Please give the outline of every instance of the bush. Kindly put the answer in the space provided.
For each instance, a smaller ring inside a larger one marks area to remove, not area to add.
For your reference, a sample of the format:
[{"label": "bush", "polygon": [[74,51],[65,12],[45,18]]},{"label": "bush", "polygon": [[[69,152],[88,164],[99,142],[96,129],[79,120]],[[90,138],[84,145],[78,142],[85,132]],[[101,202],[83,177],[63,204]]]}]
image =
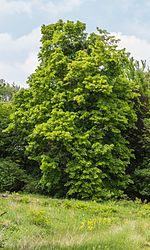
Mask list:
[{"label": "bush", "polygon": [[9,159],[2,159],[1,157],[0,162],[0,192],[7,191],[13,192],[14,191],[18,191],[22,190],[25,185],[26,185],[28,181],[28,177],[24,170],[21,169],[18,164]]},{"label": "bush", "polygon": [[149,164],[146,169],[146,167],[142,169],[139,169],[135,170],[134,181],[138,195],[142,200],[143,200],[147,199],[146,200],[150,201],[150,173]]},{"label": "bush", "polygon": [[28,177],[28,181],[27,183],[23,189],[24,192],[27,193],[32,193],[37,194],[35,193],[43,194],[47,194],[47,192],[43,187],[42,189],[42,185],[41,185],[39,176],[36,176],[32,177],[34,176],[30,176]]}]

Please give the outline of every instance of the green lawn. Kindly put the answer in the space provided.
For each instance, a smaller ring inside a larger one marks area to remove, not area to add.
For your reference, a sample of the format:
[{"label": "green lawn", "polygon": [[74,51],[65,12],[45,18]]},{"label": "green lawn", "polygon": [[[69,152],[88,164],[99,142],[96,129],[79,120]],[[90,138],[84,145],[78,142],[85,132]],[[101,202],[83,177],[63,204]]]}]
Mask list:
[{"label": "green lawn", "polygon": [[5,198],[0,195],[0,248],[3,249],[25,250],[32,249],[47,249],[78,250],[85,249],[94,250],[98,249],[107,250],[139,250],[150,250],[150,204],[140,204],[140,202],[122,201],[116,202],[112,201],[101,203],[89,202],[85,202],[74,200],[65,200],[53,199],[43,196],[19,194],[9,194]]}]

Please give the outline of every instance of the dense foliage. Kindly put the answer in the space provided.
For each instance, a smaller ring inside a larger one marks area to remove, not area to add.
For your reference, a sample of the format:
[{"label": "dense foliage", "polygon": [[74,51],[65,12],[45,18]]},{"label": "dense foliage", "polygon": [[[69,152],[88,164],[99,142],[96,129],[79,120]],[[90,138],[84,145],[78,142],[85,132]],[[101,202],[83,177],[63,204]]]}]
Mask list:
[{"label": "dense foliage", "polygon": [[15,94],[19,89],[19,87],[15,85],[16,84],[10,85],[10,84],[5,82],[5,80],[1,79],[0,82],[0,157],[2,157],[4,158],[9,155],[10,157],[10,151],[12,151],[12,147],[10,147],[10,145],[12,142],[11,138],[2,131],[5,129],[6,129],[10,121],[10,116],[13,111],[12,102],[12,100]]},{"label": "dense foliage", "polygon": [[0,192],[5,191],[18,191],[22,189],[28,181],[28,178],[24,171],[14,162],[9,159],[1,159],[0,157]]},{"label": "dense foliage", "polygon": [[139,92],[140,94],[138,99],[134,101],[134,108],[137,115],[137,119],[135,128],[128,132],[130,137],[129,139],[130,143],[130,147],[134,150],[134,159],[131,160],[128,168],[128,172],[130,175],[133,181],[132,185],[129,186],[127,192],[129,196],[133,198],[138,197],[144,200],[145,199],[150,200],[149,177],[149,167],[148,163],[149,155],[148,145],[149,137],[149,131],[150,111],[149,107],[150,95],[149,83],[150,77],[150,71],[146,69],[146,63],[142,61],[140,66],[139,62],[134,62],[134,69],[131,70],[133,76],[139,85]]},{"label": "dense foliage", "polygon": [[[86,34],[86,25],[78,21],[74,23],[70,21],[64,22],[60,19],[57,23],[42,27],[42,44],[39,55],[40,65],[28,80],[29,88],[18,92],[13,103],[14,110],[11,116],[11,123],[5,131],[12,139],[14,145],[11,158],[18,161],[32,176],[41,177],[41,183],[45,191],[52,195],[74,197],[74,198],[99,200],[103,198],[120,197],[125,190],[130,197],[141,196],[149,198],[147,173],[149,171],[144,162],[149,166],[147,149],[143,148],[146,133],[145,118],[149,119],[148,83],[149,79],[144,66],[140,67],[138,63],[134,61],[126,51],[118,48],[118,42],[115,38],[105,31],[98,29],[96,33]],[[141,178],[145,179],[141,185]]]}]

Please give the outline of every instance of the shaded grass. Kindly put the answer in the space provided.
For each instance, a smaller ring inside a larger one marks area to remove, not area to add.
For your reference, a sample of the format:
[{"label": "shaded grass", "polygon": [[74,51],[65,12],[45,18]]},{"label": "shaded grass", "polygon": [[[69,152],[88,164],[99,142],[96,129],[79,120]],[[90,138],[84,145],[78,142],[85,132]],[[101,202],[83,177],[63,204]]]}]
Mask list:
[{"label": "shaded grass", "polygon": [[28,249],[38,249],[75,250],[93,249],[112,250],[140,250],[150,250],[150,204],[142,204],[138,201],[134,202],[130,201],[122,201],[118,202],[112,201],[101,203],[77,201],[78,200],[65,200],[53,199],[42,196],[19,194],[12,194],[5,198],[1,196],[0,205],[0,213],[7,212],[0,217],[0,245],[1,249],[19,250]]}]

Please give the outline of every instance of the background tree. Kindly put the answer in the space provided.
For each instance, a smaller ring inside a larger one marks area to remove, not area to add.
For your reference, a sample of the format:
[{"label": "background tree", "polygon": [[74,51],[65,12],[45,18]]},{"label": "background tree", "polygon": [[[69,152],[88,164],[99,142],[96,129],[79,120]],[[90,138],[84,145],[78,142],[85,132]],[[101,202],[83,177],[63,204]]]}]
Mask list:
[{"label": "background tree", "polygon": [[143,61],[139,62],[133,60],[130,71],[131,77],[136,81],[139,86],[138,92],[139,96],[133,99],[134,105],[134,109],[137,116],[137,120],[134,127],[128,131],[128,139],[130,143],[130,148],[132,148],[134,153],[134,158],[131,159],[127,171],[133,181],[133,183],[127,187],[127,193],[131,198],[135,199],[136,197],[144,199],[149,199],[150,192],[149,185],[150,178],[148,172],[149,174],[149,163],[148,165],[149,157],[149,147],[148,143],[149,139],[149,130],[150,108],[149,102],[150,100],[150,74],[149,69],[146,69],[146,62]]},{"label": "background tree", "polygon": [[11,140],[8,139],[10,139],[3,131],[8,125],[10,121],[10,116],[12,112],[13,107],[12,106],[12,99],[15,94],[19,89],[19,87],[15,85],[16,84],[10,85],[10,84],[5,82],[5,80],[1,79],[0,82],[0,157],[4,158],[10,154],[8,153],[7,152],[7,151],[11,143]]},{"label": "background tree", "polygon": [[[27,181],[27,176],[23,170],[19,168],[19,165],[18,165],[14,162],[15,158],[13,154],[14,152],[12,136],[11,135],[4,132],[4,131],[8,126],[10,122],[10,115],[12,114],[13,110],[12,100],[15,94],[19,89],[15,84],[11,85],[3,80],[0,80],[0,174],[0,190],[1,192],[6,191],[18,191],[24,186]],[[13,161],[10,159],[14,159]]]},{"label": "background tree", "polygon": [[40,171],[33,171],[33,165],[36,166],[35,162],[29,160],[25,152],[25,143],[23,135],[24,133],[23,129],[20,134],[18,130],[11,129],[8,132],[7,127],[10,126],[11,128],[10,121],[10,116],[13,120],[14,105],[15,101],[14,100],[14,95],[20,91],[20,94],[25,91],[14,84],[11,85],[3,80],[0,80],[0,170],[1,174],[0,181],[0,191],[18,191],[24,189],[31,192],[41,192],[41,189],[39,188],[38,181]]},{"label": "background tree", "polygon": [[0,79],[0,102],[7,102],[11,100],[16,92],[18,91],[20,87],[19,87],[13,83],[12,85],[11,85],[4,80],[5,79]]}]

